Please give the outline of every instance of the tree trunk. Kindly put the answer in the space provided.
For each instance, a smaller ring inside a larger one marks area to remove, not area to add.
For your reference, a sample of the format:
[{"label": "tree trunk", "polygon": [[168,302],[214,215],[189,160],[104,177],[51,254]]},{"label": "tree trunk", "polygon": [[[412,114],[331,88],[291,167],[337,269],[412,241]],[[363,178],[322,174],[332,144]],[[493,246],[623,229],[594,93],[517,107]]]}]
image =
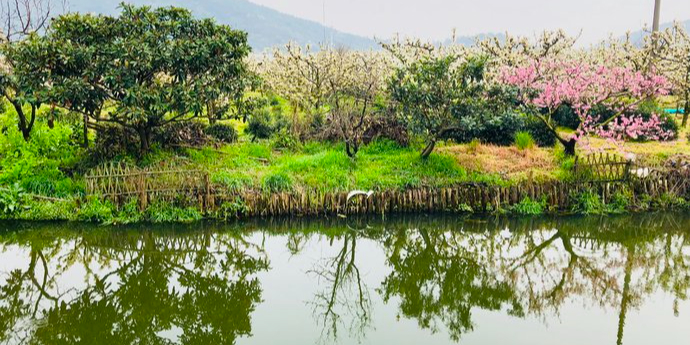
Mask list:
[{"label": "tree trunk", "polygon": [[142,127],[138,129],[138,130],[140,141],[140,145],[141,153],[144,154],[150,151],[150,131],[146,127]]},{"label": "tree trunk", "polygon": [[431,141],[424,149],[421,154],[421,158],[425,160],[428,158],[433,151],[435,147],[437,140],[435,138],[431,140]]},{"label": "tree trunk", "polygon": [[27,120],[26,115],[23,110],[22,106],[19,102],[12,100],[9,101],[14,107],[19,119],[18,124],[18,128],[22,133],[24,140],[28,142],[30,139],[30,134],[35,121],[36,113],[36,106],[32,105],[31,117]]},{"label": "tree trunk", "polygon": [[354,158],[358,152],[358,145],[352,145],[348,142],[346,142],[346,151],[347,155],[351,158]]},{"label": "tree trunk", "polygon": [[559,141],[564,147],[564,153],[568,156],[575,156],[576,152],[576,147],[577,141],[573,138],[572,138],[568,140],[562,139],[559,137],[557,137]]},{"label": "tree trunk", "polygon": [[84,114],[83,122],[84,120],[83,127],[83,144],[82,144],[84,148],[88,148],[89,147],[88,134],[88,115]]},{"label": "tree trunk", "polygon": [[688,112],[690,112],[690,94],[689,92],[685,92],[685,108],[683,108],[683,129],[688,123],[688,115],[690,115]]}]

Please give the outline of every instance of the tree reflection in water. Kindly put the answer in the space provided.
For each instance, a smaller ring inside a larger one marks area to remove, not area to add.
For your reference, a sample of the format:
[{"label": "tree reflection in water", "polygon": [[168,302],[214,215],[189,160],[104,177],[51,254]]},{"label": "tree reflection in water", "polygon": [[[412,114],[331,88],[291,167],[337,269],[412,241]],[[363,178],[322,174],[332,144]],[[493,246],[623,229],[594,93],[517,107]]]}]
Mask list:
[{"label": "tree reflection in water", "polygon": [[[268,269],[268,262],[262,249],[241,237],[202,231],[190,233],[135,231],[92,231],[76,232],[52,229],[50,233],[36,229],[3,237],[4,243],[16,243],[26,249],[29,258],[28,269],[12,271],[2,287],[0,316],[3,321],[0,336],[4,341],[37,344],[103,343],[108,344],[168,344],[177,342],[187,344],[233,344],[237,337],[251,335],[250,315],[261,298],[261,288],[255,274]],[[60,283],[75,286],[62,292]],[[84,279],[79,284],[71,279]]]},{"label": "tree reflection in water", "polygon": [[[240,337],[252,336],[252,314],[261,301],[262,289],[258,275],[269,270],[270,253],[265,252],[262,236],[286,238],[287,251],[293,255],[307,255],[309,241],[325,242],[333,252],[313,260],[307,274],[293,279],[308,279],[317,290],[308,302],[325,342],[339,339],[343,327],[350,337],[363,340],[377,324],[373,314],[380,302],[396,308],[400,317],[416,321],[420,328],[435,332],[447,332],[451,339],[459,342],[464,334],[490,325],[475,324],[473,314],[480,310],[503,313],[519,318],[538,318],[548,323],[572,300],[617,312],[619,328],[612,331],[623,344],[627,313],[640,308],[652,294],[662,291],[675,297],[674,312],[678,316],[681,301],[686,301],[690,280],[689,218],[676,214],[616,217],[519,219],[458,219],[454,217],[417,217],[386,219],[258,221],[198,230],[101,229],[69,230],[54,226],[0,233],[0,246],[22,254],[20,269],[0,273],[0,342],[41,344],[102,343],[190,344],[233,343]],[[387,273],[376,285],[364,283],[363,275],[375,268]],[[380,250],[386,260],[362,260],[362,250]]]}]

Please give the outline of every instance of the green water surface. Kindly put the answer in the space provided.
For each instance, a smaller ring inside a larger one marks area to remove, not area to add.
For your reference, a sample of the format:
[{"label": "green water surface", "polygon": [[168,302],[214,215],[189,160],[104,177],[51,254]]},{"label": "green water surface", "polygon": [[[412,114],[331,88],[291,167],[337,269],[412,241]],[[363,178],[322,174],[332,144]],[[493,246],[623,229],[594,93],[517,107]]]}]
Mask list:
[{"label": "green water surface", "polygon": [[666,213],[615,217],[540,218],[462,218],[446,216],[421,216],[381,219],[261,220],[223,224],[111,227],[65,223],[0,223],[0,344],[426,344],[690,344],[690,215]]}]

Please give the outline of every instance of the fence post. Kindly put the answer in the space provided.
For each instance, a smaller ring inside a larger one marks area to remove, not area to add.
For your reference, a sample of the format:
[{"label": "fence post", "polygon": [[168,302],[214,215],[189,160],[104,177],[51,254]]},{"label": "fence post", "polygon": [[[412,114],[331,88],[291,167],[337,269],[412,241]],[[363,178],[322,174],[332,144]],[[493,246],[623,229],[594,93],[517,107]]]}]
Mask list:
[{"label": "fence post", "polygon": [[214,206],[214,199],[212,195],[210,179],[210,174],[206,171],[204,171],[204,199],[205,209],[208,213]]},{"label": "fence post", "polygon": [[140,171],[138,180],[139,198],[139,203],[140,209],[141,211],[145,211],[148,205],[148,196],[146,184],[146,174],[145,172],[141,172]]}]

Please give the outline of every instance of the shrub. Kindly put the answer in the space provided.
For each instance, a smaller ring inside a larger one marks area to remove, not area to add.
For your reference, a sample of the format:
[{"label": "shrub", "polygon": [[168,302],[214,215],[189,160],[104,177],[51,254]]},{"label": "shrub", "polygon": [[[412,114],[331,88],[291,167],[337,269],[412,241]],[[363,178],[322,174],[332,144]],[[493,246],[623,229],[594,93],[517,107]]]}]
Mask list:
[{"label": "shrub", "polygon": [[212,176],[212,183],[221,185],[231,191],[240,191],[252,185],[252,179],[248,176],[239,173],[223,171],[220,171]]},{"label": "shrub", "polygon": [[532,137],[537,145],[541,147],[553,147],[556,143],[557,140],[553,133],[549,130],[548,126],[541,121],[532,117],[525,119],[523,130],[529,133]]},{"label": "shrub", "polygon": [[226,220],[233,218],[237,218],[248,211],[249,208],[241,197],[236,197],[233,201],[229,201],[225,202],[220,206],[216,212],[215,217]]},{"label": "shrub", "polygon": [[130,198],[121,208],[116,214],[114,218],[107,223],[114,224],[128,224],[140,222],[145,218],[141,211],[140,213],[138,199],[136,198]]},{"label": "shrub", "polygon": [[46,221],[69,220],[74,218],[74,212],[77,207],[74,198],[62,201],[46,201],[42,200],[38,201],[32,200],[27,201],[25,209],[18,215],[17,219],[37,221]]},{"label": "shrub", "polygon": [[277,193],[289,191],[292,189],[292,181],[290,177],[285,173],[282,172],[269,175],[264,178],[262,183],[264,191],[270,193]]},{"label": "shrub", "polygon": [[226,143],[232,143],[237,141],[238,137],[237,131],[234,126],[227,124],[217,123],[210,126],[205,129],[205,133],[209,136],[221,142]]},{"label": "shrub", "polygon": [[549,147],[554,145],[556,141],[555,137],[549,130],[547,126],[540,121],[527,116],[523,114],[508,112],[499,115],[487,114],[477,117],[471,117],[463,118],[459,127],[463,130],[454,131],[450,134],[450,138],[459,143],[467,143],[475,139],[480,139],[483,143],[504,146],[513,144],[515,137],[518,132],[523,131],[530,133],[534,139],[535,143],[539,146]]},{"label": "shrub", "polygon": [[103,201],[98,198],[93,197],[86,199],[86,202],[82,203],[78,209],[76,215],[75,219],[81,221],[94,222],[98,222],[102,223],[108,221],[112,219],[114,207],[109,201]]},{"label": "shrub", "polygon": [[607,213],[612,213],[616,214],[625,213],[631,205],[632,196],[630,192],[626,191],[620,191],[615,193],[614,193],[609,201],[608,205],[606,205]]},{"label": "shrub", "polygon": [[535,146],[535,142],[530,133],[526,132],[518,132],[515,136],[515,146],[520,150],[530,150],[534,148]]},{"label": "shrub", "polygon": [[526,196],[521,202],[517,204],[512,207],[512,211],[517,214],[522,215],[538,215],[543,214],[546,207],[546,202],[547,201],[543,200],[539,202],[532,199]]},{"label": "shrub", "polygon": [[173,148],[183,146],[200,147],[207,143],[208,137],[206,134],[206,124],[196,121],[185,121],[183,122],[173,122],[158,129],[154,137],[155,141],[161,144],[162,147]]},{"label": "shrub", "polygon": [[574,196],[574,202],[572,207],[572,211],[579,214],[589,215],[592,214],[601,214],[606,213],[606,208],[599,195],[591,190],[587,190]]},{"label": "shrub", "polygon": [[98,130],[93,147],[89,149],[89,155],[92,161],[99,162],[110,160],[121,155],[132,155],[140,153],[139,137],[131,130],[120,126],[113,126],[107,125]]},{"label": "shrub", "polygon": [[25,192],[18,183],[16,183],[6,188],[0,188],[0,211],[2,211],[3,216],[11,218],[21,211],[23,205]]},{"label": "shrub", "polygon": [[286,150],[295,150],[300,148],[301,144],[298,138],[294,136],[285,129],[280,131],[279,135],[276,135],[271,143],[271,148],[278,150],[288,149]]},{"label": "shrub", "polygon": [[253,142],[257,139],[267,139],[271,137],[275,132],[275,127],[272,120],[271,112],[267,109],[258,109],[251,114],[253,115],[249,118],[248,125],[246,130],[252,137]]},{"label": "shrub", "polygon": [[552,118],[554,122],[557,126],[568,128],[574,130],[578,128],[581,122],[579,117],[577,115],[569,105],[563,104],[556,111],[553,115]]},{"label": "shrub", "polygon": [[149,221],[155,223],[187,222],[197,221],[203,219],[203,215],[195,207],[187,207],[183,208],[175,206],[168,202],[158,201],[150,204],[145,213],[145,218]]}]

